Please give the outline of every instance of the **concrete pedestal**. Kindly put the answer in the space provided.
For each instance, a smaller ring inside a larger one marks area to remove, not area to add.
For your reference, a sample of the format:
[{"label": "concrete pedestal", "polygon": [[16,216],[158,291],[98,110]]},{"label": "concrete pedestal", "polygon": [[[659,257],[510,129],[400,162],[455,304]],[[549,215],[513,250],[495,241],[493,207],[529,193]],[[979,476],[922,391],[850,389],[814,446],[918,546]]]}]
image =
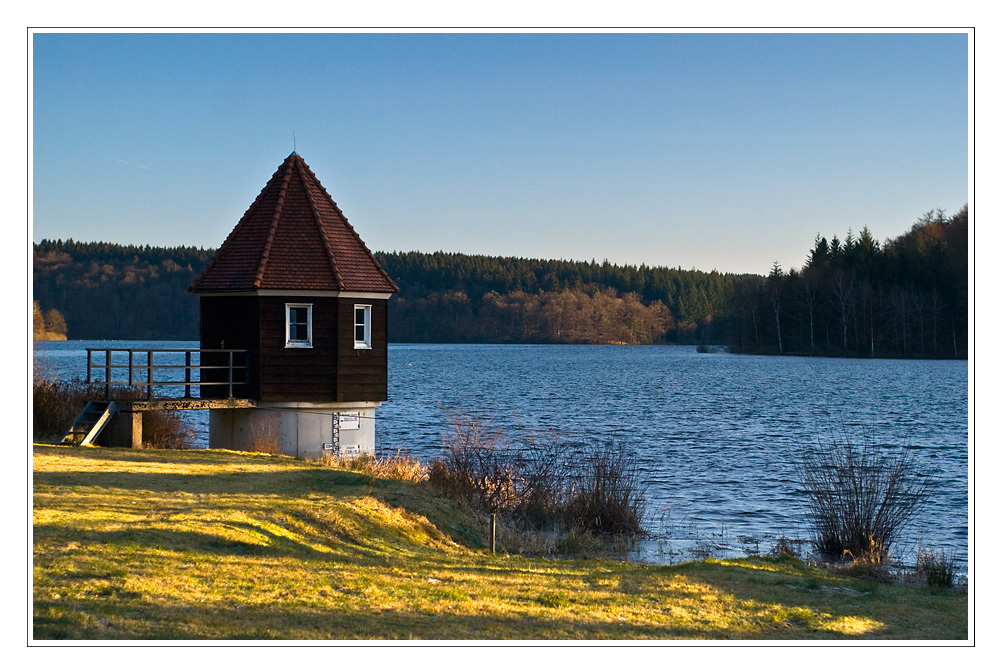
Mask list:
[{"label": "concrete pedestal", "polygon": [[212,409],[209,415],[209,448],[248,451],[272,451],[299,458],[318,459],[326,455],[354,456],[375,454],[375,410],[380,406],[380,402],[321,404],[297,403],[258,404],[255,409]]},{"label": "concrete pedestal", "polygon": [[98,443],[103,443],[110,447],[131,448],[141,448],[143,437],[142,411],[135,411],[121,410],[111,421],[107,428],[107,440],[98,438]]}]

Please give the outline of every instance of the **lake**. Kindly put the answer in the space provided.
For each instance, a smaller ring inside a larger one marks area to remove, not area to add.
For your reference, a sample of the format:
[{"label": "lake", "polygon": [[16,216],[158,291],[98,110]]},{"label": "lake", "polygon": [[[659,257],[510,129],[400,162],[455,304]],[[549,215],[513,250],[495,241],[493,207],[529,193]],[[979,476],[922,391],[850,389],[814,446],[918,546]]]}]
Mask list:
[{"label": "lake", "polygon": [[[968,556],[969,481],[969,390],[967,361],[872,360],[753,356],[697,352],[695,347],[665,346],[393,344],[389,349],[389,400],[377,411],[376,438],[380,457],[403,451],[427,462],[442,454],[442,434],[448,431],[450,411],[484,414],[504,425],[554,434],[567,441],[617,438],[636,448],[646,482],[650,538],[632,558],[666,563],[704,555],[727,556],[769,550],[776,538],[808,539],[811,533],[804,498],[794,470],[804,450],[846,437],[860,441],[865,431],[873,431],[878,443],[908,449],[918,469],[938,479],[928,506],[907,532],[896,554],[909,564],[918,546],[953,553],[964,569]],[[198,342],[69,342],[36,342],[36,358],[58,377],[86,375],[86,347],[197,348]],[[188,412],[200,434],[197,446],[207,447],[207,412]]]}]

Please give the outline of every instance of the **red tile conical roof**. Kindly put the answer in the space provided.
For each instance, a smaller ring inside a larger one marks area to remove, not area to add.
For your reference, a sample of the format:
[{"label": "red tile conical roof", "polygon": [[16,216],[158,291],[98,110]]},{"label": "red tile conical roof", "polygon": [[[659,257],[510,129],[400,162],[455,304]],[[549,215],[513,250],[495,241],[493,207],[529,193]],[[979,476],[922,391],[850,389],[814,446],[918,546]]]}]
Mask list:
[{"label": "red tile conical roof", "polygon": [[225,241],[189,288],[192,292],[217,292],[250,291],[265,289],[394,293],[399,290],[374,257],[303,159],[294,151],[280,166]]}]

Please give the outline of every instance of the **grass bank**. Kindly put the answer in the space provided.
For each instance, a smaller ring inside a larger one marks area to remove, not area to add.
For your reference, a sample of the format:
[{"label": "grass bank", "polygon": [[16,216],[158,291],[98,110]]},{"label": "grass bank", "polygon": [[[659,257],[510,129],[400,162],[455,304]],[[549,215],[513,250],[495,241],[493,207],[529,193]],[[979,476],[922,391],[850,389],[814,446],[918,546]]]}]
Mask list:
[{"label": "grass bank", "polygon": [[382,479],[290,458],[215,451],[154,451],[34,445],[33,458],[33,636],[35,640],[244,639],[300,640],[357,639],[483,640],[967,640],[969,598],[962,592],[856,580],[795,561],[759,559],[696,562],[670,566],[645,566],[607,560],[559,560],[488,554],[482,532],[460,507],[422,484]]}]

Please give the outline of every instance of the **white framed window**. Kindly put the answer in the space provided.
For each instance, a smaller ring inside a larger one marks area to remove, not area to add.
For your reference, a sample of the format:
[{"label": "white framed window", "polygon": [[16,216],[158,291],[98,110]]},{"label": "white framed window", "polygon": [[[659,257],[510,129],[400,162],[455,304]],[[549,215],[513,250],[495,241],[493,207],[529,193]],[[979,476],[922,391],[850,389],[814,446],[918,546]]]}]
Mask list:
[{"label": "white framed window", "polygon": [[357,349],[371,349],[371,305],[366,305],[356,304],[354,308],[354,347]]},{"label": "white framed window", "polygon": [[312,304],[304,303],[286,303],[286,348],[312,348]]}]

